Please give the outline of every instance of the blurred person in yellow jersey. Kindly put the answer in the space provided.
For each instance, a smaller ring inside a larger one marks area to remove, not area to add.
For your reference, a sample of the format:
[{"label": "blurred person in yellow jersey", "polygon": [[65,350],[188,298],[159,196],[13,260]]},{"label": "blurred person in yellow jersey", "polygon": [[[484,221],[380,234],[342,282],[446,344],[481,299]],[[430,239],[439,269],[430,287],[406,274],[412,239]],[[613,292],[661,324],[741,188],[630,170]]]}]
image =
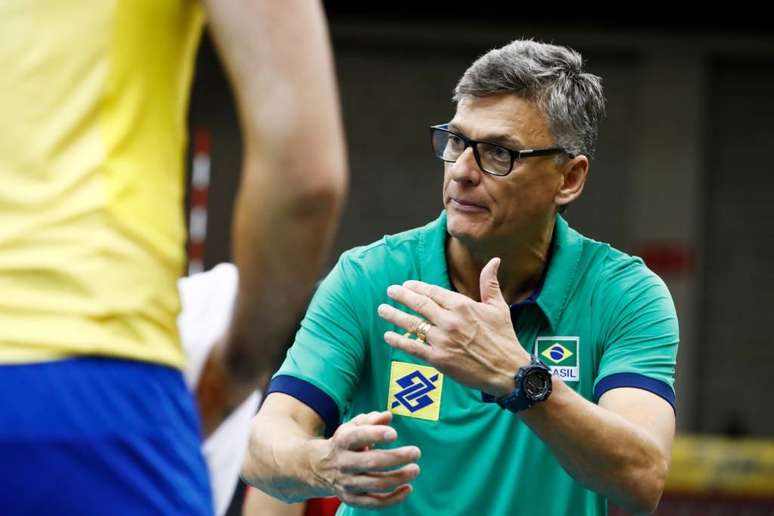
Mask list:
[{"label": "blurred person in yellow jersey", "polygon": [[[346,187],[346,162],[332,60],[324,17],[319,3],[304,0],[264,1],[208,0],[76,2],[0,0],[0,427],[0,504],[3,514],[211,514],[213,509],[205,465],[200,451],[201,439],[256,388],[260,373],[270,367],[287,338],[326,257]],[[182,209],[187,106],[195,51],[206,19],[229,76],[237,99],[244,149],[242,177],[234,212],[233,255],[240,272],[237,299],[229,332],[205,359],[197,392],[202,424],[180,373],[185,361],[175,323],[180,306],[175,284],[183,269],[185,232]]]}]

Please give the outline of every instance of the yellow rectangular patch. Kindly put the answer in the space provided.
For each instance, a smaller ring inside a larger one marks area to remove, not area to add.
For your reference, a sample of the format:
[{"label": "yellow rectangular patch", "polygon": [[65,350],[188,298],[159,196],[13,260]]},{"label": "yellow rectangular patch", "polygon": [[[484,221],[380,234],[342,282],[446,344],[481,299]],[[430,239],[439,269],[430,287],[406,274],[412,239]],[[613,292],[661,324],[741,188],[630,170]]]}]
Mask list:
[{"label": "yellow rectangular patch", "polygon": [[443,380],[443,374],[431,367],[406,362],[392,361],[391,366],[391,375],[390,379],[387,409],[394,414],[428,420],[435,421],[439,420]]}]

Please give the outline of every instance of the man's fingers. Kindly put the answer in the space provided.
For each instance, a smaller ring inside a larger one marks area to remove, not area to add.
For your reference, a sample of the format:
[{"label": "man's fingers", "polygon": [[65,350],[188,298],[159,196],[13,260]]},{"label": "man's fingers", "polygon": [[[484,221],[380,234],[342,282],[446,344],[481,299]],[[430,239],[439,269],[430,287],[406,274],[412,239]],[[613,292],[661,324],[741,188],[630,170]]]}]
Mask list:
[{"label": "man's fingers", "polygon": [[443,319],[445,310],[434,301],[425,295],[419,294],[407,288],[397,285],[392,285],[387,289],[387,293],[390,298],[406,306],[434,324],[438,324]]},{"label": "man's fingers", "polygon": [[370,414],[365,414],[361,413],[352,418],[349,422],[352,424],[357,426],[365,424],[366,421]]},{"label": "man's fingers", "polygon": [[349,422],[358,425],[386,425],[390,423],[393,415],[388,411],[371,411],[373,412],[359,414],[352,418]]},{"label": "man's fingers", "polygon": [[348,450],[360,450],[366,447],[372,446],[376,443],[388,443],[394,441],[397,437],[397,432],[391,427],[384,425],[373,425],[357,426],[354,425],[342,430],[337,437],[338,447]]},{"label": "man's fingers", "polygon": [[433,350],[432,346],[422,342],[408,338],[391,331],[387,331],[384,336],[385,341],[391,346],[423,360],[432,364]]},{"label": "man's fingers", "polygon": [[382,471],[388,468],[405,465],[417,461],[421,455],[420,449],[415,446],[404,446],[404,447],[385,449],[376,449],[367,451],[355,452],[354,451],[343,454],[340,460],[340,468],[343,473],[366,473]]},{"label": "man's fingers", "polygon": [[397,487],[413,480],[419,475],[420,469],[418,465],[414,464],[410,464],[398,469],[389,471],[358,475],[350,477],[345,480],[339,485],[347,491],[354,493],[390,493]]},{"label": "man's fingers", "polygon": [[354,507],[369,508],[379,508],[391,506],[404,501],[408,495],[412,492],[412,486],[405,484],[398,487],[393,491],[389,493],[345,494],[340,496],[342,500],[346,504]]},{"label": "man's fingers", "polygon": [[454,309],[458,305],[463,302],[469,301],[469,298],[461,294],[449,290],[442,287],[415,280],[410,280],[403,283],[405,288],[429,298],[441,307],[450,310]]},{"label": "man's fingers", "polygon": [[337,484],[337,494],[346,504],[358,507],[375,508],[385,507],[402,502],[412,490],[407,483],[416,478],[419,473],[419,466],[414,462],[420,458],[420,451],[415,445],[389,449],[369,449],[376,443],[394,441],[397,437],[396,431],[385,424],[373,424],[391,422],[392,413],[385,411],[357,415],[349,422],[339,428],[334,436],[337,441],[336,446],[344,449],[337,452],[337,467],[341,476]]},{"label": "man's fingers", "polygon": [[500,287],[497,275],[499,270],[500,263],[501,259],[496,257],[491,259],[484,267],[480,274],[480,295],[482,303],[505,303]]},{"label": "man's fingers", "polygon": [[[415,333],[420,324],[423,322],[423,319],[413,315],[408,314],[388,304],[382,304],[377,308],[378,315],[387,321],[392,323],[402,328],[408,332]],[[426,340],[431,340],[433,333],[439,331],[432,323],[426,331],[425,336]]]},{"label": "man's fingers", "polygon": [[378,412],[379,411],[374,411],[367,414],[366,424],[373,425],[389,425],[392,419],[392,413],[388,411],[384,411]]}]

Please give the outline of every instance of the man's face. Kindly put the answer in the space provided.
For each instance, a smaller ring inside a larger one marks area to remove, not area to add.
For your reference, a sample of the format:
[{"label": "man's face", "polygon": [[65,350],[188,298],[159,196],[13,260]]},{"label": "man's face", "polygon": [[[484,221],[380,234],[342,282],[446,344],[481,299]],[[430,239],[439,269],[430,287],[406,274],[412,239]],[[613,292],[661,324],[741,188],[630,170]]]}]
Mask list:
[{"label": "man's face", "polygon": [[[555,196],[562,183],[562,173],[553,156],[531,157],[514,162],[512,170],[507,176],[495,177],[480,171],[471,148],[467,148],[455,163],[445,163],[443,191],[443,200],[447,213],[447,229],[451,236],[461,240],[478,242],[525,237],[543,228],[551,221],[556,208]],[[458,104],[456,113],[449,125],[450,130],[474,140],[495,143],[514,150],[532,149],[556,146],[555,141],[542,114],[534,103],[512,94],[502,94],[485,97],[465,97]]]}]

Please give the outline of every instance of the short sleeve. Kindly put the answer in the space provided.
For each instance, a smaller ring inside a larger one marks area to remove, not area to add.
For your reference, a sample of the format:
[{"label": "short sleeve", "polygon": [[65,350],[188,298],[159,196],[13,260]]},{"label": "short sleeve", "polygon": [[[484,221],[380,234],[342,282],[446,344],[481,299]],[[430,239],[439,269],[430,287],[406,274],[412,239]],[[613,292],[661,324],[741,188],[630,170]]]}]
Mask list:
[{"label": "short sleeve", "polygon": [[677,316],[672,298],[664,282],[638,259],[631,258],[623,264],[617,264],[604,280],[599,299],[603,306],[602,319],[603,350],[594,389],[594,401],[598,400],[605,392],[614,388],[629,387],[645,389],[663,398],[676,408],[674,385],[677,350],[679,342],[679,332]]},{"label": "short sleeve", "polygon": [[320,415],[326,424],[326,435],[330,435],[338,424],[349,403],[353,389],[357,382],[364,362],[366,341],[363,326],[366,316],[361,313],[365,308],[363,303],[358,303],[358,270],[346,252],[316,290],[299,329],[283,363],[273,377],[267,393],[280,392],[293,396],[308,405]]}]

